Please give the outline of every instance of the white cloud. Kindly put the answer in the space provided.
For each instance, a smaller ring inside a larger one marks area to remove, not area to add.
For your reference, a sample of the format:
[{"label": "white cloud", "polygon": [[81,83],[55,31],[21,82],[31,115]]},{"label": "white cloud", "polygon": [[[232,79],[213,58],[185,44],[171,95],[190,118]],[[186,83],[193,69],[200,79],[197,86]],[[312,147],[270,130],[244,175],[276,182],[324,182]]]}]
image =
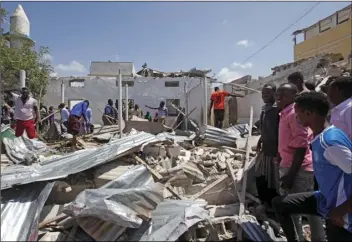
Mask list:
[{"label": "white cloud", "polygon": [[54,72],[53,72],[48,76],[53,77],[58,77],[58,73]]},{"label": "white cloud", "polygon": [[244,76],[249,73],[243,73],[243,72],[238,70],[239,68],[242,69],[248,69],[253,67],[253,63],[249,62],[242,64],[237,62],[233,62],[230,66],[222,68],[215,76],[215,77],[217,80],[218,81],[224,83],[230,82]]},{"label": "white cloud", "polygon": [[237,71],[230,67],[224,67],[216,74],[215,78],[216,78],[218,82],[226,83],[232,81],[241,77],[245,75]]},{"label": "white cloud", "polygon": [[245,47],[246,48],[251,45],[253,44],[248,40],[246,39],[243,40],[241,40],[236,43],[236,45]]},{"label": "white cloud", "polygon": [[116,52],[115,59],[117,61],[121,60],[120,59],[120,55],[117,53]]},{"label": "white cloud", "polygon": [[232,63],[232,67],[235,68],[239,67],[239,68],[243,69],[252,68],[253,66],[254,65],[250,62],[247,62],[243,64],[237,62],[233,62],[235,63]]},{"label": "white cloud", "polygon": [[225,25],[228,23],[228,20],[224,19],[223,21],[222,19],[222,24]]},{"label": "white cloud", "polygon": [[84,65],[75,60],[73,60],[67,65],[63,64],[59,64],[56,66],[55,67],[55,71],[61,74],[61,73],[68,74],[74,74],[83,73],[87,71]]},{"label": "white cloud", "polygon": [[50,63],[53,59],[53,55],[52,57],[50,54],[44,54],[42,58],[43,58],[44,61],[49,61]]}]

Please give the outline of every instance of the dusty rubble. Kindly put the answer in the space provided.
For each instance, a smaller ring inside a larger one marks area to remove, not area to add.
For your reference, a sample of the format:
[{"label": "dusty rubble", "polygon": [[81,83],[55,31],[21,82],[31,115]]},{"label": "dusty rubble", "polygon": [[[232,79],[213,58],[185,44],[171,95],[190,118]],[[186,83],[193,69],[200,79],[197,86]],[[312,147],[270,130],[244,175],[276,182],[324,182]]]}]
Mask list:
[{"label": "dusty rubble", "polygon": [[[191,134],[180,136],[170,133],[150,134],[133,130],[121,140],[115,137],[113,132],[107,132],[106,137],[96,139],[97,134],[84,138],[85,150],[67,154],[58,152],[54,157],[45,157],[36,149],[27,147],[29,151],[42,157],[35,164],[22,162],[25,166],[10,164],[2,172],[2,207],[6,208],[2,214],[2,240],[29,240],[52,241],[82,240],[95,241],[141,241],[162,240],[173,241],[180,240],[191,241],[222,240],[238,237],[239,229],[244,230],[244,235],[252,240],[273,240],[274,235],[261,227],[250,211],[239,217],[239,210],[242,201],[246,208],[258,205],[255,188],[247,187],[246,200],[240,201],[241,184],[244,177],[252,184],[255,154],[250,153],[250,161],[245,167],[246,159],[245,150],[226,146],[237,139],[233,134],[221,133],[224,138],[218,140],[216,147],[211,147],[204,136]],[[44,150],[56,151],[61,147],[52,144]],[[203,139],[201,147],[193,141]],[[28,144],[28,140],[22,137],[23,144]],[[10,228],[16,224],[18,229],[14,231]],[[14,221],[13,216],[24,219]],[[8,145],[12,139],[8,137]],[[72,167],[67,170],[64,166]],[[212,129],[213,133],[219,131]]]}]

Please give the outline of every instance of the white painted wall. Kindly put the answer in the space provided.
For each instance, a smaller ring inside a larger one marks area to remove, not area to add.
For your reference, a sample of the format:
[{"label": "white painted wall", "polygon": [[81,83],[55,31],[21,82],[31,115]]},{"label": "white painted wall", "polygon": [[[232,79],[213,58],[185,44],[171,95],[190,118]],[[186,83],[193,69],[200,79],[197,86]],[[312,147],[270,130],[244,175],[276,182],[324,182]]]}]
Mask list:
[{"label": "white painted wall", "polygon": [[[189,111],[196,107],[196,109],[189,117],[200,123],[202,122],[202,108],[204,97],[204,87],[199,83],[205,80],[202,78],[190,78],[186,77],[178,78],[161,78],[137,77],[135,78],[123,78],[123,81],[134,81],[134,86],[129,88],[128,92],[129,96],[129,99],[134,99],[134,103],[139,105],[145,114],[149,110],[153,116],[155,114],[155,110],[151,110],[145,107],[145,105],[155,107],[159,106],[160,101],[166,101],[166,99],[180,99],[180,105],[184,108],[185,102],[184,84],[188,82],[190,92],[189,105]],[[64,81],[65,91],[65,103],[67,104],[69,99],[89,99],[93,114],[93,121],[96,123],[101,123],[101,114],[98,109],[99,108],[103,111],[108,99],[113,99],[115,101],[118,97],[118,87],[116,87],[116,79],[110,78],[96,78],[90,77],[76,78],[79,79],[85,79],[84,83],[84,87],[70,87],[69,82],[72,78],[65,77],[54,80],[50,80],[46,96],[44,97],[45,105],[57,107],[61,100],[61,82]],[[165,87],[165,81],[179,81],[179,87]],[[208,95],[208,99],[210,99],[210,89],[209,87]],[[124,87],[123,89],[123,100],[124,98]]]}]

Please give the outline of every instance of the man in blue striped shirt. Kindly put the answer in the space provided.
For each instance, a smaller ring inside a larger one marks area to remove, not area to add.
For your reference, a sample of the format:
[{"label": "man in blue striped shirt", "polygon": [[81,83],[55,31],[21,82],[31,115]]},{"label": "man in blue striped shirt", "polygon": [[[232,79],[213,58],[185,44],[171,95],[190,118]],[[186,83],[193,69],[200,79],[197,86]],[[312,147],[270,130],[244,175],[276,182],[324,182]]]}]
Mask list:
[{"label": "man in blue striped shirt", "polygon": [[326,117],[329,110],[329,103],[327,98],[324,94],[316,92],[306,92],[299,95],[295,101],[295,111],[298,119],[303,126],[309,127],[313,130],[314,137],[311,143],[311,147],[313,155],[313,167],[315,176],[319,186],[319,191],[312,192],[291,194],[287,196],[277,197],[273,199],[273,206],[276,210],[277,216],[286,235],[288,241],[298,241],[290,215],[301,214],[317,214],[326,219],[327,241],[352,241],[352,142],[344,132],[334,126],[329,127],[326,121]]}]

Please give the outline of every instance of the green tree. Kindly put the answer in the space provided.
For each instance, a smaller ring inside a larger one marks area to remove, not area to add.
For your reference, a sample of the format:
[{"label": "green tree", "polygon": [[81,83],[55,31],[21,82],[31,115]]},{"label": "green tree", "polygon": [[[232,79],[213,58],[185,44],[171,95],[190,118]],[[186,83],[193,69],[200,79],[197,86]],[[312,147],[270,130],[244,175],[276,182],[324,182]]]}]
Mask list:
[{"label": "green tree", "polygon": [[[1,55],[0,62],[1,80],[4,89],[13,88],[19,88],[19,74],[20,70],[25,70],[28,86],[35,98],[42,99],[45,94],[49,79],[49,76],[53,70],[50,60],[47,58],[50,54],[49,48],[47,47],[40,46],[38,51],[36,51],[33,42],[24,40],[20,48],[10,48],[9,41],[9,35],[4,34],[3,29],[1,29],[0,44],[0,51]],[[8,12],[4,9],[0,8],[0,18],[2,23],[6,18]]]}]

